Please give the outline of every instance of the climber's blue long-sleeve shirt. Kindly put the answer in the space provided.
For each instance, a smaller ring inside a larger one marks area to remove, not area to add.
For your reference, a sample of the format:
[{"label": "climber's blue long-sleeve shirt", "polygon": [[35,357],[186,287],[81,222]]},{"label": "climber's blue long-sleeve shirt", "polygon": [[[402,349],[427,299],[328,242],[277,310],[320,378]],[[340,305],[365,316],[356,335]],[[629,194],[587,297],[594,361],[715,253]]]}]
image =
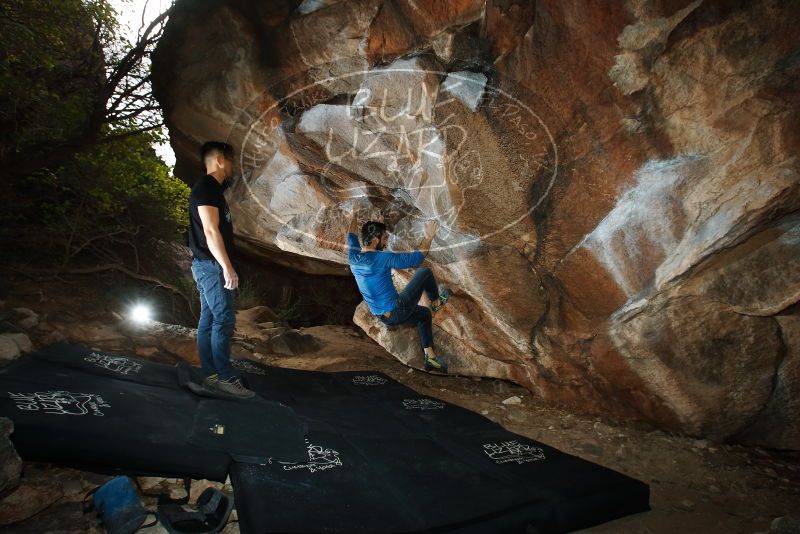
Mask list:
[{"label": "climber's blue long-sleeve shirt", "polygon": [[376,315],[381,315],[394,309],[398,295],[391,278],[391,269],[405,269],[417,267],[424,261],[424,256],[420,251],[406,252],[372,251],[362,252],[358,238],[355,234],[349,232],[347,238],[349,250],[348,254],[351,271],[354,275],[360,291],[371,312]]}]

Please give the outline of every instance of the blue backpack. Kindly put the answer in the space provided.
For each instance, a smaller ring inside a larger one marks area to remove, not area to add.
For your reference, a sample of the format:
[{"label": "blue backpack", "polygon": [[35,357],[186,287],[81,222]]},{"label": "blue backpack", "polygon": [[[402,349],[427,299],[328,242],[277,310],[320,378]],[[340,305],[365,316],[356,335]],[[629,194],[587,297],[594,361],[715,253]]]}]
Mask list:
[{"label": "blue backpack", "polygon": [[[92,506],[87,507],[85,503],[86,498],[93,494],[93,507],[96,511],[108,534],[133,534],[142,527],[148,513],[144,508],[132,480],[126,476],[117,476],[89,493],[84,500],[84,512],[91,510]],[[154,521],[145,527],[154,526],[158,521]]]}]

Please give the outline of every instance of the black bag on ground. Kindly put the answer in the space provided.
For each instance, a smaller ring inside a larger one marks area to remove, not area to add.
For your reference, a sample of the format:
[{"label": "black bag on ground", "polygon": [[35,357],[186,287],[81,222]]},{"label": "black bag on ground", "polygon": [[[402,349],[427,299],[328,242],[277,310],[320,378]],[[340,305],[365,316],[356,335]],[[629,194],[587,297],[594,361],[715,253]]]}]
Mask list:
[{"label": "black bag on ground", "polygon": [[219,532],[224,528],[233,508],[233,500],[227,495],[219,490],[212,488],[207,488],[198,498],[195,510],[189,510],[184,506],[173,504],[167,504],[159,505],[156,515],[162,526],[171,534],[214,534]]}]

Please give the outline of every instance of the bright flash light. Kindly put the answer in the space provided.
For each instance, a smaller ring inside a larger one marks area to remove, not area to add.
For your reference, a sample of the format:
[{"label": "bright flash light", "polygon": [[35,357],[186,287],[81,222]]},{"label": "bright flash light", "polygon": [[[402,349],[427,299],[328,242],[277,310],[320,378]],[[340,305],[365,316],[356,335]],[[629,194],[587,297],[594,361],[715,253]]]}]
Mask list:
[{"label": "bright flash light", "polygon": [[130,313],[130,319],[137,323],[145,323],[151,320],[151,310],[145,305],[139,304],[132,309]]}]

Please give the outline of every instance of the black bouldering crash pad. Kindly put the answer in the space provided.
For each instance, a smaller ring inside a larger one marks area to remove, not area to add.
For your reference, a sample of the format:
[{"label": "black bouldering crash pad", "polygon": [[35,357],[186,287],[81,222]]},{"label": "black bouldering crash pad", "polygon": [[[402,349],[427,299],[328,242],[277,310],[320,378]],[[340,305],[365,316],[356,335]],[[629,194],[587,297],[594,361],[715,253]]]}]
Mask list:
[{"label": "black bouldering crash pad", "polygon": [[13,362],[0,370],[0,414],[14,421],[15,430],[12,439],[19,454],[26,460],[40,460],[99,470],[225,481],[231,460],[263,462],[272,457],[293,460],[305,455],[305,423],[297,418],[291,409],[279,403],[261,398],[248,402],[201,399],[179,386],[175,367],[73,345],[56,345]]},{"label": "black bouldering crash pad", "polygon": [[[198,397],[179,385],[176,367],[62,344],[20,359],[0,370],[0,414],[15,421],[14,443],[23,458],[131,472],[223,480],[229,472],[233,484],[240,528],[243,534],[329,532],[464,532],[569,532],[649,509],[649,489],[646,484],[509,431],[474,412],[419,393],[382,374],[369,371],[330,373],[275,368],[240,359],[232,363],[258,396],[254,401],[226,400]],[[196,369],[186,368],[182,379],[199,376]]]},{"label": "black bouldering crash pad", "polygon": [[244,534],[279,532],[543,532],[569,532],[649,509],[649,487],[644,483],[511,432],[480,415],[432,397],[424,396],[380,373],[368,372],[323,373],[270,368],[250,363],[254,370],[246,376],[251,387],[265,396],[278,395],[308,424],[307,457],[304,462],[271,461],[264,465],[233,463],[231,470],[241,529]]},{"label": "black bouldering crash pad", "polygon": [[275,402],[267,402],[255,397],[244,402],[206,399],[199,402],[189,436],[189,442],[205,449],[224,451],[231,455],[237,462],[266,463],[272,458],[279,458],[284,461],[299,461],[304,460],[306,449],[297,445],[303,443],[307,426],[303,423],[298,424],[298,420],[292,410]]}]

